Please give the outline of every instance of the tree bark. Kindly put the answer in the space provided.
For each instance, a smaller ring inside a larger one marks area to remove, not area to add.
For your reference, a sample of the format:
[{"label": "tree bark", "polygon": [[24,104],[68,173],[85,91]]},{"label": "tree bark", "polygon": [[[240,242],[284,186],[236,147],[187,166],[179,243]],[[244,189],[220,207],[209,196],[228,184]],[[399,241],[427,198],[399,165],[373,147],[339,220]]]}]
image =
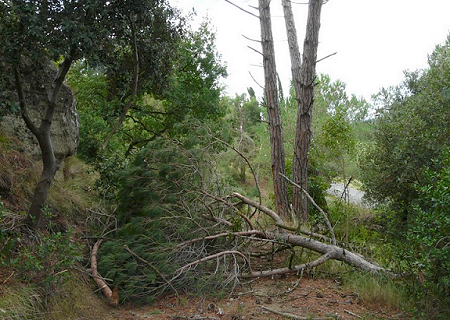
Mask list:
[{"label": "tree bark", "polygon": [[[34,124],[28,114],[23,88],[20,71],[20,59],[18,64],[14,70],[16,86],[19,99],[19,105],[21,109],[21,113],[27,127],[37,139],[42,153],[43,170],[40,177],[37,185],[35,189],[28,215],[28,224],[39,230],[43,228],[45,224],[45,219],[42,214],[42,210],[45,205],[51,185],[59,165],[59,159],[56,159],[50,134],[51,125],[56,107],[56,102],[64,80],[68,72],[73,61],[72,56],[68,56],[59,67],[57,74],[52,83],[47,103],[47,107],[45,111],[39,127]],[[71,55],[74,55],[72,49]]]},{"label": "tree bark", "polygon": [[[314,96],[314,86],[318,44],[319,31],[320,27],[320,19],[322,4],[322,0],[310,0],[308,14],[306,35],[305,35],[303,51],[303,60],[300,71],[300,77],[294,78],[294,82],[298,104],[296,135],[294,149],[293,181],[307,192],[308,190],[308,154],[310,146],[312,133],[311,126],[312,120],[311,116],[312,112]],[[293,195],[293,208],[295,213],[304,221],[306,221],[309,213],[308,206],[308,200],[305,194],[299,188],[295,188]],[[285,6],[285,11],[289,11],[289,6]]]},{"label": "tree bark", "polygon": [[[284,268],[247,273],[241,276],[247,278],[265,276],[270,276],[280,274],[296,272],[300,270],[314,267],[325,262],[330,259],[338,260],[364,271],[372,273],[384,273],[392,275],[389,271],[382,267],[371,263],[361,256],[345,249],[334,244],[329,244],[307,237],[287,232],[272,232],[264,230],[250,230],[245,232],[246,237],[252,235],[255,237],[262,239],[280,241],[287,243],[293,246],[299,246],[313,251],[322,254],[323,256],[312,262],[290,268]],[[284,222],[277,213],[237,193],[231,195],[246,203],[256,207],[261,211],[266,214],[275,222],[276,226],[289,230]],[[240,236],[244,235],[244,232],[240,233],[239,232],[234,234]]]},{"label": "tree bark", "polygon": [[279,214],[283,216],[289,216],[290,210],[289,201],[286,183],[279,173],[285,174],[285,156],[283,142],[283,131],[282,126],[280,104],[278,98],[277,75],[275,59],[275,54],[271,23],[270,0],[259,0],[259,7],[261,34],[264,73],[265,77],[265,101],[268,117],[270,137],[272,167],[273,183],[276,209]]},{"label": "tree bark", "polygon": [[113,297],[113,292],[111,289],[103,279],[98,273],[97,263],[98,261],[97,256],[98,250],[100,246],[103,241],[102,239],[99,239],[94,245],[92,249],[91,256],[91,272],[95,282],[100,290],[102,291],[106,298],[111,301],[112,295]]}]

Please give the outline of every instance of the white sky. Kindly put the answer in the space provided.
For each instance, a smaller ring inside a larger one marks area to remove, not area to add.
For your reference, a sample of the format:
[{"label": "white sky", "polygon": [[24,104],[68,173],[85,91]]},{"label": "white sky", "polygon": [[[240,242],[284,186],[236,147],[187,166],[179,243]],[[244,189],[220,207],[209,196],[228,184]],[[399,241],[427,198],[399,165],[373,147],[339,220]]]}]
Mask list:
[{"label": "white sky", "polygon": [[[427,55],[431,53],[436,45],[444,42],[450,31],[450,0],[329,0],[322,9],[318,59],[337,51],[336,55],[318,63],[316,72],[329,74],[332,81],[339,79],[346,83],[348,93],[364,97],[368,99],[382,88],[398,84],[403,80],[403,70],[414,70],[427,67]],[[223,0],[170,0],[171,4],[182,9],[186,13],[195,8],[198,18],[192,23],[195,27],[207,15],[216,29],[217,39],[217,49],[227,66],[229,75],[225,81],[228,95],[244,93],[247,87],[252,86],[256,91],[258,96],[262,96],[262,91],[252,78],[249,73],[262,85],[263,81],[262,56],[247,47],[250,46],[261,52],[260,44],[244,38],[260,40],[260,28],[258,19],[239,10]],[[289,54],[282,10],[281,0],[271,0],[272,18],[278,72],[282,81],[284,93],[288,93],[288,85],[291,78]],[[301,52],[303,45],[304,32],[306,25],[307,5],[295,4],[295,2],[307,2],[307,0],[292,0]],[[258,6],[258,0],[230,0],[257,15],[257,11],[248,6]]]}]

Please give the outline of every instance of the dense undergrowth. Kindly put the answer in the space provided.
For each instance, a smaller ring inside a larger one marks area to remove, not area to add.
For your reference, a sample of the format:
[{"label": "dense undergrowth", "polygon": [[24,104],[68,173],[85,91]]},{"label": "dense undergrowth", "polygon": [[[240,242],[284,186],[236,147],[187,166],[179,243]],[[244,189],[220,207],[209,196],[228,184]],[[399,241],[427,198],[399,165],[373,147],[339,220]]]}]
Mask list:
[{"label": "dense undergrowth", "polygon": [[94,179],[85,164],[75,158],[68,160],[65,166],[77,175],[64,178],[62,170],[55,181],[49,197],[48,204],[44,210],[48,223],[44,232],[38,233],[25,224],[27,210],[40,169],[39,162],[19,152],[21,143],[12,138],[1,136],[0,145],[0,319],[49,319],[54,320],[63,319],[96,318],[105,306],[93,292],[94,288],[88,276],[78,270],[85,270],[88,256],[88,243],[84,237],[89,233],[86,225],[90,215],[90,210],[94,209],[98,201],[92,191]]},{"label": "dense undergrowth", "polygon": [[[115,216],[107,214],[94,190],[97,177],[87,165],[75,158],[68,159],[65,179],[62,170],[55,181],[45,213],[49,221],[45,232],[38,234],[24,224],[26,208],[36,178],[37,163],[31,159],[18,153],[9,142],[9,138],[3,138],[0,160],[4,169],[0,173],[2,184],[0,215],[1,232],[0,267],[2,285],[0,292],[0,315],[6,319],[60,319],[93,318],[101,313],[105,306],[95,291],[94,283],[82,271],[88,267],[90,235],[99,235],[118,223],[119,228],[108,235],[100,253],[100,270],[102,275],[113,280],[108,284],[120,286],[123,302],[148,303],[159,295],[173,291],[199,295],[219,294],[234,287],[237,282],[235,266],[231,260],[201,264],[191,272],[187,272],[176,279],[166,279],[162,274],[169,274],[187,262],[202,256],[203,252],[216,252],[237,245],[232,239],[212,242],[206,247],[194,247],[184,252],[173,249],[178,243],[207,233],[208,228],[214,228],[214,224],[201,217],[209,212],[204,200],[191,190],[209,183],[217,183],[200,178],[208,175],[196,171],[199,167],[192,162],[202,157],[202,150],[191,149],[188,153],[176,143],[157,141],[139,156],[124,174],[127,178],[122,181],[124,187],[119,195],[121,205],[115,209]],[[359,209],[331,200],[330,211],[339,239],[345,241],[347,231],[351,240],[357,243],[362,253],[380,257],[367,247],[375,249],[377,236],[366,223],[370,214],[360,215]],[[332,262],[316,270],[320,275],[335,277],[339,274],[349,275],[349,283],[355,284],[353,273],[348,267],[336,262]],[[358,277],[376,286],[385,287],[387,279],[367,280],[366,274]],[[303,251],[297,253],[297,260],[306,261],[313,258],[314,254]],[[380,298],[382,290],[367,297],[367,301],[392,298]],[[345,229],[346,223],[341,217],[346,212],[349,216],[351,229]],[[253,187],[243,185],[241,191],[247,192]],[[235,229],[239,229],[242,222],[237,218]],[[20,171],[10,165],[21,165]],[[181,185],[185,185],[184,192],[179,192]],[[19,154],[21,161],[13,162]],[[149,168],[141,167],[147,161]],[[153,203],[149,207],[141,203]],[[159,159],[166,159],[158,164]]]}]

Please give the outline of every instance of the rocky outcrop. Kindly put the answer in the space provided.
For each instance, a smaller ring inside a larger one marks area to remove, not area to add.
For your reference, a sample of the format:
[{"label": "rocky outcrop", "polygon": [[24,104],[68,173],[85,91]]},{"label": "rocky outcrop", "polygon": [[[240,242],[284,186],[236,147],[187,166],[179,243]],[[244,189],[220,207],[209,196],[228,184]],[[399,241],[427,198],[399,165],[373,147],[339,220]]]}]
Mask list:
[{"label": "rocky outcrop", "polygon": [[[79,119],[74,98],[71,89],[64,84],[59,94],[57,107],[52,123],[51,130],[51,134],[55,155],[59,159],[75,154],[79,143]],[[40,125],[42,117],[46,109],[49,94],[52,82],[57,72],[56,68],[50,62],[41,64],[32,63],[24,59],[25,63],[22,72],[22,77],[25,100],[25,104],[28,108],[29,115],[37,127]],[[24,143],[21,151],[30,154],[34,157],[41,158],[41,152],[37,140],[31,132],[27,128],[24,121],[18,112],[12,114],[8,114],[0,118],[0,123],[3,134],[15,137]],[[8,100],[8,104],[18,105],[18,99],[17,94],[12,82],[6,87],[0,88],[2,100]]]}]

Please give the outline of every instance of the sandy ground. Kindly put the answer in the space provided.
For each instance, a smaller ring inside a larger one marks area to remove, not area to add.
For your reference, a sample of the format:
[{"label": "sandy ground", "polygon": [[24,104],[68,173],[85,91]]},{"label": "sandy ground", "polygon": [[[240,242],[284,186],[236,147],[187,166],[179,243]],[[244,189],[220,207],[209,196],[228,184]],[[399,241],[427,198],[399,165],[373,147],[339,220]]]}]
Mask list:
[{"label": "sandy ground", "polygon": [[[138,308],[134,308],[130,306],[124,306],[112,310],[105,320],[119,319],[128,320],[141,320],[146,319],[163,320],[201,320],[258,320],[297,319],[410,319],[400,309],[378,304],[371,304],[362,300],[357,292],[346,292],[337,280],[329,279],[321,279],[301,278],[294,276],[284,278],[270,279],[259,279],[235,292],[231,295],[222,299],[183,296],[180,302],[174,294],[160,299],[154,305]],[[275,312],[284,312],[285,316],[280,315]]]}]

